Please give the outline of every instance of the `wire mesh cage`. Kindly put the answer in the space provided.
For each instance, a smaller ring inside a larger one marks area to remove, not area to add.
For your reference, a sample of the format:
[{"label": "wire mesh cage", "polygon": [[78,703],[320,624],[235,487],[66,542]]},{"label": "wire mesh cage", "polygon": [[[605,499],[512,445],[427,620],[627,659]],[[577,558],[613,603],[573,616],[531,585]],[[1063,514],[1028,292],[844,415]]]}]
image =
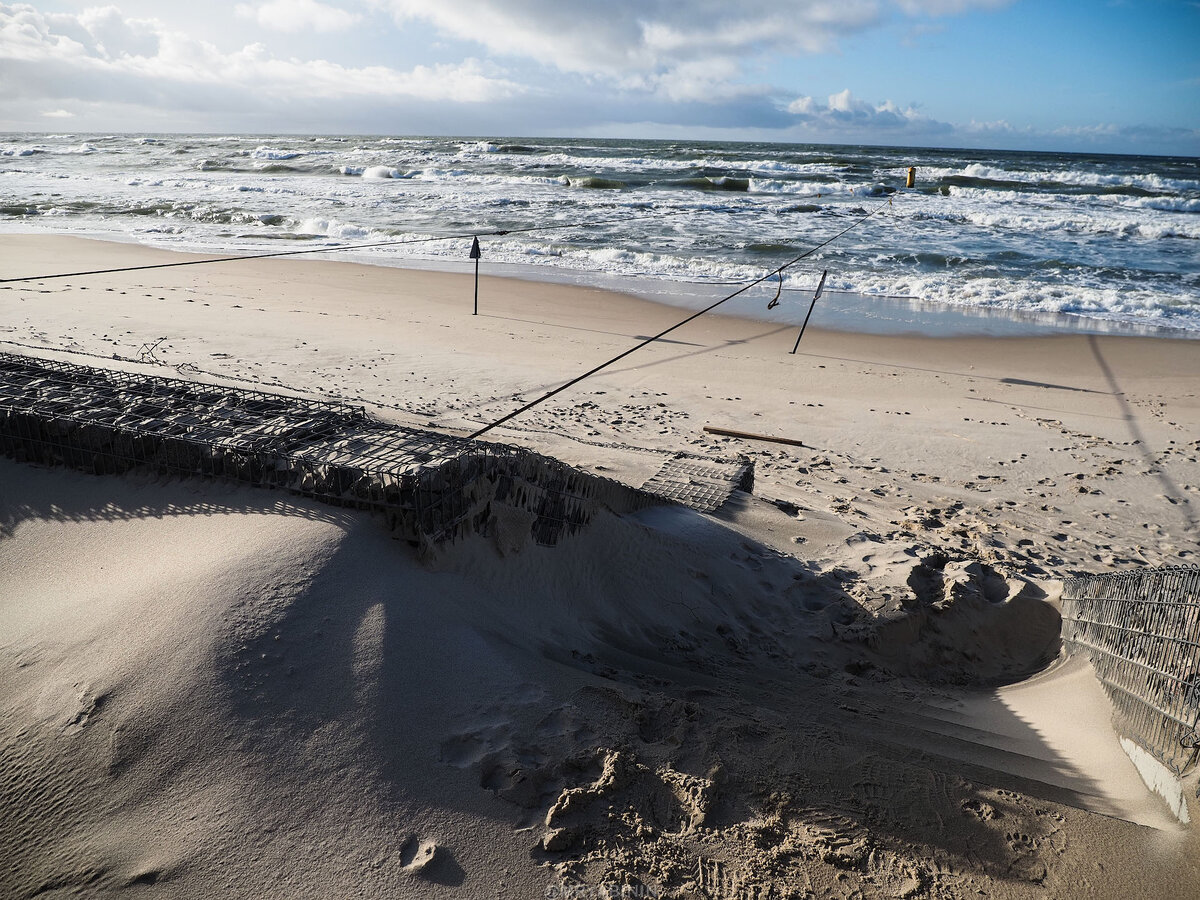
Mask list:
[{"label": "wire mesh cage", "polygon": [[658,500],[617,482],[579,472],[560,462],[517,447],[464,439],[376,421],[359,406],[0,353],[0,452],[15,459],[110,475],[143,466],[170,474],[224,478],[254,486],[279,488],[328,503],[382,511],[392,527],[416,543],[452,541],[468,533],[488,533],[493,502],[520,506],[533,514],[532,537],[541,544],[553,544],[588,521],[598,505],[627,510]]},{"label": "wire mesh cage", "polygon": [[1200,567],[1186,566],[1150,569],[1068,579],[1063,588],[1063,638],[1069,649],[1087,653],[1113,704],[1119,726],[1177,774],[1185,774],[1195,768],[1200,741],[1197,729],[1200,718]]}]

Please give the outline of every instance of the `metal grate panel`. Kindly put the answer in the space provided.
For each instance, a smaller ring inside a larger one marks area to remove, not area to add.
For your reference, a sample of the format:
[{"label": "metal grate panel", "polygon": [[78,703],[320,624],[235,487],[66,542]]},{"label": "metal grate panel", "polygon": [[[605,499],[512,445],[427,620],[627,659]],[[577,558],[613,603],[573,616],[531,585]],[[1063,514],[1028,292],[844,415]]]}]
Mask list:
[{"label": "metal grate panel", "polygon": [[751,491],[753,484],[753,463],[748,457],[740,457],[736,460],[712,460],[680,454],[669,460],[642,486],[642,490],[704,512],[713,512],[725,504],[736,490]]},{"label": "metal grate panel", "polygon": [[1065,583],[1063,598],[1063,638],[1069,649],[1087,653],[1114,706],[1119,725],[1174,772],[1183,774],[1195,765],[1200,739],[1196,729],[1200,718],[1200,568],[1188,566],[1151,569],[1070,579]]}]

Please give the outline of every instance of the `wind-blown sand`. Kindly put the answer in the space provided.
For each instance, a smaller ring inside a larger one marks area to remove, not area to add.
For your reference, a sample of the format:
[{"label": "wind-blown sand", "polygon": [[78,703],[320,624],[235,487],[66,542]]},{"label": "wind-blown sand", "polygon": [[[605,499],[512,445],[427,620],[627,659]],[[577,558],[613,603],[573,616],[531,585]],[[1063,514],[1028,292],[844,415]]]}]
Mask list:
[{"label": "wind-blown sand", "polygon": [[[756,460],[756,487],[713,517],[670,506],[599,518],[554,548],[473,538],[419,558],[374,517],[271,492],[143,474],[106,478],[0,460],[0,894],[23,897],[151,891],[172,896],[596,897],[599,885],[634,897],[881,896],[1194,896],[1200,873],[1197,839],[1144,785],[1109,726],[1107,702],[1085,663],[1059,659],[1056,595],[1062,577],[1128,566],[1196,562],[1200,496],[1200,342],[1103,337],[941,339],[809,331],[794,357],[795,327],[706,316],[491,434],[638,486],[676,450]],[[605,292],[484,277],[474,318],[470,277],[307,260],[269,260],[0,285],[0,349],[165,374],[264,385],[363,401],[379,417],[464,434],[683,317],[680,311]],[[73,238],[0,236],[0,277],[177,259],[164,251]],[[800,439],[804,447],[713,437],[705,424]]]}]

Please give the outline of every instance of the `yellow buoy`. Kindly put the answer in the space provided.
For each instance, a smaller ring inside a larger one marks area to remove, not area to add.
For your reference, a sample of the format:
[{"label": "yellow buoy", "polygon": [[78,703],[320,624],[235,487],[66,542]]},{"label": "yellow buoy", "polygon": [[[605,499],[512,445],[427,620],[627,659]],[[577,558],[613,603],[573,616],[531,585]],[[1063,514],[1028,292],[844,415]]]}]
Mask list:
[{"label": "yellow buoy", "polygon": [[909,167],[907,173],[906,188],[912,188],[915,186],[916,176],[916,167]]}]

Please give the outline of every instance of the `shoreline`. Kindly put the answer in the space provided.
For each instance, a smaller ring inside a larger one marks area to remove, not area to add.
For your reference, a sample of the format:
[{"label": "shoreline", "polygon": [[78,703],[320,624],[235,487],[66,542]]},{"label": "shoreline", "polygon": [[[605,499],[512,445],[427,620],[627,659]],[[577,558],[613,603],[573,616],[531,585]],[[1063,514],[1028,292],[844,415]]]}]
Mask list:
[{"label": "shoreline", "polygon": [[[1104,319],[1081,314],[1036,312],[1006,308],[948,304],[908,297],[869,295],[850,291],[828,290],[813,308],[810,327],[823,330],[882,335],[935,337],[1030,337],[1078,334],[1150,338],[1158,340],[1200,340],[1200,331],[1154,323]],[[695,282],[645,276],[622,275],[533,264],[487,261],[486,244],[480,275],[543,284],[603,290],[631,296],[673,308],[694,312],[743,286],[745,282]],[[381,259],[353,250],[299,248],[275,251],[265,248],[247,254],[147,243],[128,235],[99,232],[36,232],[0,231],[0,237],[68,238],[139,247],[190,256],[288,259],[309,256],[316,261],[349,263],[383,268],[461,275],[473,274],[474,264],[435,258]],[[773,295],[776,282],[769,280],[751,289],[745,297],[735,298],[729,311],[720,307],[711,314],[799,326],[807,315],[818,275],[814,274],[811,288],[787,288],[777,312],[763,308]],[[274,257],[260,255],[274,252],[295,255]]]}]

